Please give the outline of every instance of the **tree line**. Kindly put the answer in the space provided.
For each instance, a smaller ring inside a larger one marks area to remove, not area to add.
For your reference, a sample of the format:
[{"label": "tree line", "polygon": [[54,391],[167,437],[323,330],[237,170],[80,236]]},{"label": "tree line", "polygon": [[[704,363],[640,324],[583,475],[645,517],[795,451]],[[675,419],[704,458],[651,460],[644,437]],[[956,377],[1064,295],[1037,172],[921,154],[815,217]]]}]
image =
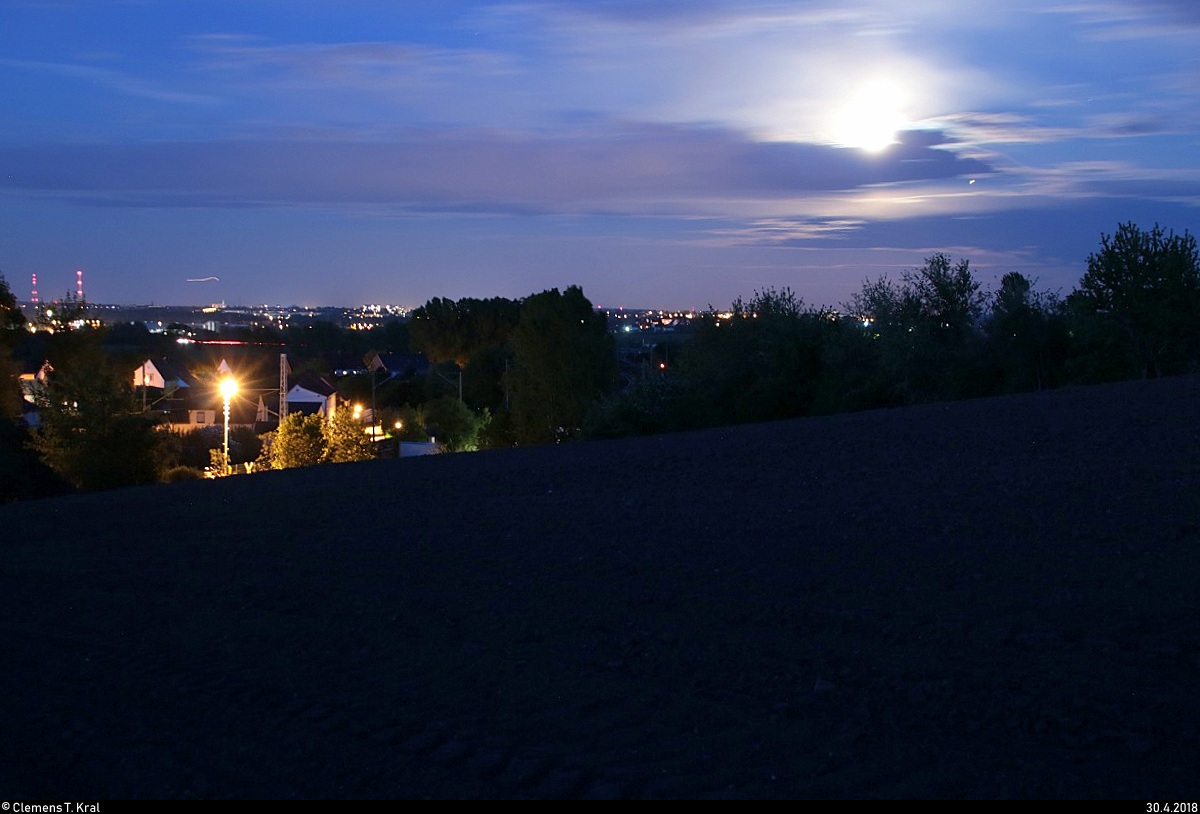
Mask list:
[{"label": "tree line", "polygon": [[1088,383],[1196,372],[1200,367],[1200,261],[1194,236],[1124,223],[1088,257],[1087,268],[1076,289],[1066,296],[1035,289],[1036,282],[1015,271],[1004,275],[996,292],[985,292],[966,261],[938,253],[897,281],[884,276],[867,282],[839,309],[806,306],[790,289],[758,291],[749,302],[735,301],[727,318],[708,313],[672,370],[645,378],[628,391],[610,396],[592,409],[586,429],[592,437],[609,437],[969,398]]},{"label": "tree line", "polygon": [[[429,376],[378,381],[374,372],[342,381],[343,395],[360,402],[375,398],[378,424],[398,439],[423,440],[435,435],[452,451],[670,431],[1036,390],[1070,384],[1196,372],[1200,367],[1200,261],[1193,236],[1125,223],[1101,241],[1077,287],[1068,295],[1036,290],[1036,282],[1015,271],[1004,274],[996,291],[985,291],[967,261],[939,253],[900,277],[869,280],[840,308],[808,306],[790,289],[760,291],[721,314],[711,309],[699,319],[690,338],[673,348],[671,364],[622,383],[609,327],[578,286],[548,290],[520,299],[432,299],[380,335],[397,344],[391,350],[424,352],[432,364]],[[12,355],[25,323],[9,289],[0,276],[0,404],[7,419],[0,440],[0,500],[70,488],[98,488],[184,477],[207,461],[224,469],[230,462],[214,457],[217,439],[211,428],[183,438],[162,431],[135,401],[121,355],[104,351],[103,338],[131,339],[127,330],[60,332],[51,337],[59,363],[42,394],[42,426],[32,433],[19,428],[20,397]],[[243,427],[231,432],[231,463],[273,468],[362,460],[378,449],[345,414],[333,423],[293,415],[266,439]],[[364,335],[327,324],[295,333],[294,344],[329,352],[364,350]]]}]

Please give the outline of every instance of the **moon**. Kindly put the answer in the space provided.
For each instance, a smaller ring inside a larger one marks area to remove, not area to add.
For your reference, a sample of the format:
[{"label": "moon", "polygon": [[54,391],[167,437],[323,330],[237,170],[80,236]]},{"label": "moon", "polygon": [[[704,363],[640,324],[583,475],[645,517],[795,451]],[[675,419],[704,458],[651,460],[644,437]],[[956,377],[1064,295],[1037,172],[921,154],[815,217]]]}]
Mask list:
[{"label": "moon", "polygon": [[869,152],[879,152],[896,142],[896,135],[904,126],[906,121],[901,109],[904,94],[894,83],[880,81],[862,85],[837,114],[834,126],[834,139],[840,146],[860,149]]}]

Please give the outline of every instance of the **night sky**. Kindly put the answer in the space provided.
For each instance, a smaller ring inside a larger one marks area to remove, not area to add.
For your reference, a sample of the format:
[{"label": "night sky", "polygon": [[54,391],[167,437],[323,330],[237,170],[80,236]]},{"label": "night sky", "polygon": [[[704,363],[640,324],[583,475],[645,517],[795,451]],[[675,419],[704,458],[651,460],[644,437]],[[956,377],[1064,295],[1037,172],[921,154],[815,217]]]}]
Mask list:
[{"label": "night sky", "polygon": [[431,297],[515,297],[577,283],[596,305],[675,308],[721,306],[760,289],[790,287],[809,304],[838,306],[869,280],[918,267],[934,251],[968,259],[988,289],[1007,271],[1021,271],[1042,289],[1068,294],[1085,270],[1087,255],[1122,222],[1200,232],[1200,6],[1192,2],[1036,2],[668,0],[664,2],[306,2],[302,0],[1,0],[0,10],[0,271],[23,300],[34,272],[44,300],[74,290],[75,269],[83,269],[88,300],[105,303],[420,304]]}]

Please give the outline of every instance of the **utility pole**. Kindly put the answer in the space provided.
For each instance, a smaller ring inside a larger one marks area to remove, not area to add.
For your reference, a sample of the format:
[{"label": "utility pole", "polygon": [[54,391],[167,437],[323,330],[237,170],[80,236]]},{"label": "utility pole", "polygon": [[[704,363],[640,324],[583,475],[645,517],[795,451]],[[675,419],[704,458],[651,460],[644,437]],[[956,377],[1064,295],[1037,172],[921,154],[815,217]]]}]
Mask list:
[{"label": "utility pole", "polygon": [[378,369],[385,367],[378,351],[371,351],[364,360],[368,367],[371,379],[372,391],[371,407],[372,413],[371,439],[373,444],[372,448],[374,458],[379,456],[377,428],[377,407],[376,390]]},{"label": "utility pole", "polygon": [[[457,375],[458,397],[461,404],[463,402],[462,368],[457,368],[457,364],[456,362]],[[450,384],[454,384],[455,382],[435,368],[430,368],[434,373],[445,381]],[[506,369],[507,367],[507,359],[506,361]]]}]

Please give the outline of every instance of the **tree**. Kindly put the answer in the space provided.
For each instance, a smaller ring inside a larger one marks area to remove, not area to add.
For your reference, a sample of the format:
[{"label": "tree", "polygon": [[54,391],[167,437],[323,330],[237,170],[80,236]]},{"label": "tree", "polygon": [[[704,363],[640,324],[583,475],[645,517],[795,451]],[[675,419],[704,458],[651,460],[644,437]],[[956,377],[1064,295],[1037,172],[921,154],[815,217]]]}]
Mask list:
[{"label": "tree", "polygon": [[[1154,377],[1187,371],[1196,365],[1200,350],[1200,259],[1195,238],[1185,231],[1182,235],[1164,231],[1157,224],[1147,232],[1130,222],[1120,224],[1115,235],[1101,235],[1101,250],[1088,256],[1088,268],[1077,289],[1067,299],[1082,336],[1085,356],[1091,355],[1091,377],[1106,378],[1131,376]],[[1097,371],[1097,361],[1105,368]]]},{"label": "tree", "polygon": [[906,273],[904,277],[916,318],[926,324],[929,330],[957,341],[970,334],[978,323],[986,303],[986,296],[970,271],[968,260],[963,259],[954,265],[948,255],[938,253],[929,257],[922,268]]},{"label": "tree", "polygon": [[106,363],[102,357],[95,356],[89,359],[79,359],[69,368],[60,365],[51,375],[47,387],[39,394],[40,426],[30,443],[49,466],[78,488],[90,490],[156,482],[163,471],[174,464],[177,450],[170,433],[155,427],[153,420],[139,412],[125,373]]},{"label": "tree", "polygon": [[1005,274],[995,295],[985,325],[989,348],[989,356],[999,375],[999,388],[1007,392],[1017,392],[1052,387],[1060,383],[1063,377],[1069,337],[1061,301],[1053,295],[1035,291],[1032,282],[1016,271]]},{"label": "tree", "polygon": [[478,415],[455,397],[443,396],[426,403],[422,409],[423,424],[428,435],[437,438],[446,449],[454,452],[478,450],[481,434],[487,425],[490,415],[486,409]]},{"label": "tree", "polygon": [[15,420],[21,418],[22,396],[19,379],[20,370],[12,355],[0,345],[0,420]]},{"label": "tree", "polygon": [[0,504],[17,500],[60,495],[71,491],[70,484],[45,464],[30,444],[30,432],[24,422],[0,421]]},{"label": "tree", "polygon": [[272,469],[282,469],[311,466],[324,463],[343,463],[368,460],[374,457],[374,445],[362,426],[348,409],[339,409],[330,421],[319,415],[289,414],[273,434],[269,449],[263,454]]},{"label": "tree", "polygon": [[19,370],[12,355],[13,350],[22,334],[26,321],[20,308],[3,275],[0,273],[0,418],[17,418],[20,414],[21,396],[18,377]]},{"label": "tree", "polygon": [[412,346],[423,353],[435,364],[453,362],[463,376],[463,399],[472,407],[497,409],[504,401],[504,373],[512,354],[508,341],[519,320],[522,302],[497,297],[484,300],[466,298],[457,301],[435,298],[413,312],[409,328]]},{"label": "tree", "polygon": [[939,253],[929,257],[922,268],[906,272],[900,286],[884,278],[872,283],[865,283],[862,292],[853,299],[849,307],[861,321],[867,334],[873,340],[879,391],[884,394],[885,403],[898,404],[981,395],[981,385],[986,379],[981,375],[982,351],[978,328],[987,298],[972,275],[967,259],[954,264],[947,255]]},{"label": "tree", "polygon": [[375,456],[374,442],[365,434],[363,424],[354,418],[353,413],[346,409],[339,409],[334,414],[333,418],[325,423],[323,428],[324,450],[322,462],[335,463],[344,463],[369,460]]},{"label": "tree", "polygon": [[0,346],[11,347],[15,342],[14,336],[25,327],[26,321],[23,313],[3,274],[0,274]]},{"label": "tree", "polygon": [[615,348],[607,330],[607,319],[597,312],[578,286],[572,286],[560,293],[557,287],[529,297],[522,304],[519,321],[510,339],[515,352],[515,363],[509,374],[513,419],[519,443],[547,443],[575,436],[582,427],[588,407],[613,388],[616,376]]},{"label": "tree", "polygon": [[271,469],[283,469],[310,466],[321,463],[325,456],[324,418],[319,415],[307,415],[300,413],[289,413],[274,433],[270,446],[269,457]]},{"label": "tree", "polygon": [[413,312],[409,327],[411,345],[434,362],[453,361],[461,368],[466,367],[472,357],[481,350],[505,344],[519,320],[522,304],[516,301],[497,297],[484,300],[467,298],[456,301],[435,297]]},{"label": "tree", "polygon": [[683,411],[683,427],[761,421],[801,415],[810,407],[821,365],[821,345],[828,321],[822,312],[810,309],[790,289],[757,291],[748,304],[739,297],[733,302],[728,319],[712,313],[702,321],[682,357],[678,373],[683,394],[671,394],[669,388],[643,388],[638,395],[649,404],[661,404],[663,396],[672,395],[676,409]]}]

